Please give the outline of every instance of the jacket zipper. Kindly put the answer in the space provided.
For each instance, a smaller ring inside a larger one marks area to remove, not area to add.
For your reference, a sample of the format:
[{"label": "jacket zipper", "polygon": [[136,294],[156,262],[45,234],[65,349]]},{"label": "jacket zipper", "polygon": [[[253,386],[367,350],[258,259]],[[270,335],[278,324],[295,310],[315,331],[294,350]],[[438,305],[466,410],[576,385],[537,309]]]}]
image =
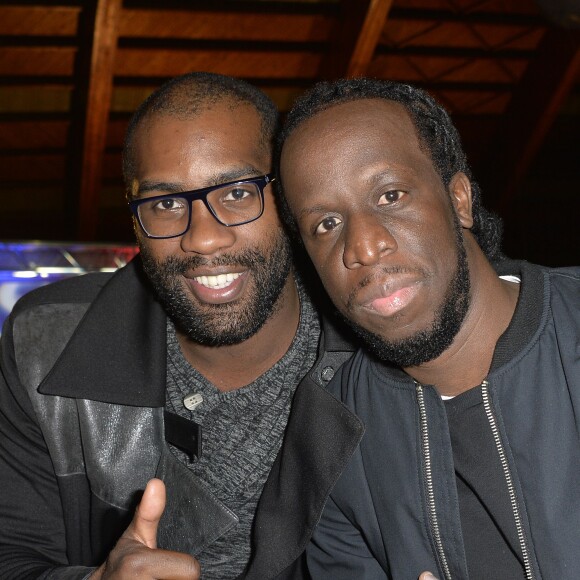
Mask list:
[{"label": "jacket zipper", "polygon": [[507,485],[511,507],[514,518],[524,566],[525,576],[527,580],[533,580],[533,575],[528,548],[518,505],[516,494],[510,469],[500,437],[495,417],[492,410],[488,389],[488,383],[485,379],[481,385],[483,402],[486,415],[491,428],[495,444],[497,449]]},{"label": "jacket zipper", "polygon": [[436,512],[430,451],[428,427],[427,420],[423,389],[422,385],[416,382],[416,387],[420,417],[421,446],[423,455],[427,496],[427,502],[428,516],[438,556],[444,572],[446,580],[451,580],[451,575],[446,556],[444,551]]}]

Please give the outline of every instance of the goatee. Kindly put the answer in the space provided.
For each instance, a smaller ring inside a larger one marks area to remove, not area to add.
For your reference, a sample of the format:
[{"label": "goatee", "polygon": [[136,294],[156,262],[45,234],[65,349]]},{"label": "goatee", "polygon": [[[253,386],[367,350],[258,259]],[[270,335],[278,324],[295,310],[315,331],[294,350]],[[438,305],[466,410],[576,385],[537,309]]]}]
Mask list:
[{"label": "goatee", "polygon": [[369,331],[341,315],[363,341],[370,352],[382,361],[404,368],[416,366],[438,358],[452,343],[463,323],[471,301],[469,268],[466,252],[464,247],[460,224],[457,221],[455,225],[456,233],[457,261],[456,269],[447,289],[443,302],[435,313],[434,321],[431,327],[412,336],[396,341],[388,341],[379,335]]},{"label": "goatee", "polygon": [[[287,238],[281,230],[267,240],[263,247],[271,248],[269,252],[248,249],[235,253],[223,254],[211,260],[195,255],[184,258],[171,256],[162,262],[157,261],[144,243],[141,248],[143,266],[157,297],[178,329],[195,342],[209,346],[219,346],[237,344],[253,336],[280,307],[280,298],[290,272],[292,263],[292,251]],[[231,266],[248,269],[252,277],[251,284],[243,299],[221,304],[199,303],[185,288],[182,278],[185,272],[201,267]]]}]

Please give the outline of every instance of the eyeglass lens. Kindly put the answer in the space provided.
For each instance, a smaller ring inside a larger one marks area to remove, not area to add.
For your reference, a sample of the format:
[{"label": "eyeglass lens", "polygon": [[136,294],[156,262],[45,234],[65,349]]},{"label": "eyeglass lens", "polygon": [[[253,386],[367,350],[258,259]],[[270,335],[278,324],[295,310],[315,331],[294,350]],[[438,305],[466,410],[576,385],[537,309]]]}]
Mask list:
[{"label": "eyeglass lens", "polygon": [[[262,211],[262,199],[257,183],[239,183],[212,190],[207,195],[206,200],[216,218],[224,225],[231,226],[250,221],[258,217]],[[138,209],[140,221],[148,234],[153,236],[166,237],[181,235],[187,230],[191,204],[186,198],[177,195],[146,203],[142,203]]]}]

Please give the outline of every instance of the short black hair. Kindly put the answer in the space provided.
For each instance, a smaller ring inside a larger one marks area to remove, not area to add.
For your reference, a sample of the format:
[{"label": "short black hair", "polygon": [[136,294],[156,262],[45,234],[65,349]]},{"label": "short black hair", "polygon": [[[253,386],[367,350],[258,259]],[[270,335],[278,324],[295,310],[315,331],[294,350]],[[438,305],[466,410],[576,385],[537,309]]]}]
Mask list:
[{"label": "short black hair", "polygon": [[[399,103],[405,108],[415,126],[420,144],[429,154],[438,173],[446,188],[456,172],[463,172],[470,180],[472,189],[473,225],[471,230],[484,253],[492,262],[502,258],[501,247],[502,223],[499,217],[485,209],[481,203],[481,191],[479,185],[474,181],[458,132],[444,108],[440,105],[424,90],[404,83],[366,78],[344,79],[331,82],[326,81],[318,83],[298,98],[288,114],[284,125],[277,138],[275,150],[275,158],[278,169],[283,144],[296,128],[308,119],[325,110],[341,103],[363,99],[383,99]],[[297,233],[297,227],[283,194],[283,186],[279,174],[277,190],[282,218],[293,232]]]},{"label": "short black hair", "polygon": [[127,197],[131,198],[131,183],[133,179],[135,167],[134,148],[134,136],[143,121],[156,115],[164,115],[187,119],[221,101],[228,101],[235,105],[246,104],[252,105],[261,118],[262,145],[268,148],[272,147],[275,135],[278,128],[279,114],[276,105],[263,91],[243,80],[219,74],[204,72],[192,72],[171,79],[154,91],[137,109],[130,120],[125,137],[123,152],[123,175]]}]

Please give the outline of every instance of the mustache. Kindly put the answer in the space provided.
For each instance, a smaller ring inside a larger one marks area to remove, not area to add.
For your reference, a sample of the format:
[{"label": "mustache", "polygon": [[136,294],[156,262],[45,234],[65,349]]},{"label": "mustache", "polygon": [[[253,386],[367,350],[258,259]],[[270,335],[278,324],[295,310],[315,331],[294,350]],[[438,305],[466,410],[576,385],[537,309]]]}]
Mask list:
[{"label": "mustache", "polygon": [[381,279],[386,275],[415,274],[419,274],[426,277],[427,275],[425,271],[419,268],[409,268],[401,266],[386,266],[381,268],[380,268],[359,281],[349,294],[346,303],[347,310],[351,310],[354,304],[357,294],[364,288],[372,283]]},{"label": "mustache", "polygon": [[267,261],[262,254],[253,250],[245,250],[237,253],[226,253],[212,259],[208,259],[201,256],[190,256],[183,258],[179,258],[175,256],[170,256],[157,264],[167,273],[178,275],[184,274],[189,270],[195,269],[201,267],[236,266],[240,266],[252,268],[259,264],[263,264]]}]

